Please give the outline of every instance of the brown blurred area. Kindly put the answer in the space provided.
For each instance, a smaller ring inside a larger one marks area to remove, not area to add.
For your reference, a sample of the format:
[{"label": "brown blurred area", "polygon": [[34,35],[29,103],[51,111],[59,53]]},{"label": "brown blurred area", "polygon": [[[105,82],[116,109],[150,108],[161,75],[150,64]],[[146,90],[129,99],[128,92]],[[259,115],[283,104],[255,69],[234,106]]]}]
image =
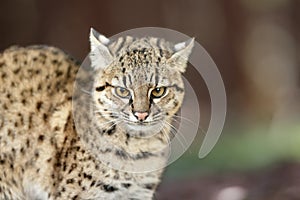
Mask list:
[{"label": "brown blurred area", "polygon": [[[8,1],[1,1],[0,26],[0,51],[12,45],[19,45],[23,46],[35,44],[44,44],[56,46],[64,50],[80,60],[86,56],[89,50],[88,34],[90,26],[109,37],[122,31],[139,27],[155,26],[173,29],[194,37],[209,53],[217,64],[224,80],[229,102],[228,114],[234,117],[237,111],[247,112],[249,117],[267,119],[273,116],[279,100],[279,89],[282,85],[294,90],[299,81],[299,70],[300,16],[299,12],[300,4],[298,0],[268,0],[258,1],[236,0],[212,0],[208,1],[182,0],[123,1],[117,0],[91,0],[87,1],[77,0],[70,1],[46,0],[41,1],[33,0],[12,0]],[[282,93],[289,93],[285,89]],[[282,61],[277,62],[276,57]]]},{"label": "brown blurred area", "polygon": [[[79,60],[83,60],[89,51],[88,35],[91,26],[108,37],[129,29],[141,27],[161,27],[173,29],[195,38],[209,53],[218,67],[223,79],[227,93],[228,103],[227,123],[224,128],[233,129],[241,123],[247,126],[253,126],[253,122],[265,124],[276,129],[284,121],[299,123],[300,117],[300,91],[299,87],[300,63],[300,0],[294,0],[184,0],[153,0],[143,1],[133,0],[129,1],[115,0],[60,0],[1,0],[0,5],[0,52],[12,45],[26,46],[36,44],[44,44],[58,47],[69,53]],[[189,193],[189,184],[199,184],[210,189],[202,189],[202,199],[210,199],[207,195],[222,183],[226,183],[226,179],[216,177],[212,179],[170,183],[172,188],[164,183],[159,199],[176,199],[168,194],[178,194],[177,199],[184,199],[180,194],[189,195],[186,199],[197,199],[201,198]],[[299,176],[300,166],[292,164],[293,174],[283,174],[283,169],[290,170],[290,165],[284,166],[277,172],[277,168],[270,172],[268,177],[263,171],[256,175],[262,179],[261,184],[269,185],[279,191],[278,187],[285,186],[276,178],[276,187],[272,185],[272,176],[278,174],[288,180],[292,177]],[[256,180],[251,179],[252,174],[240,175],[232,175],[234,182],[256,190]],[[290,199],[300,199],[299,189],[293,198],[285,198],[275,197],[271,195],[251,198],[256,200],[265,199],[281,200]],[[202,81],[200,98],[205,106],[209,104],[209,97],[205,86]],[[205,107],[200,110],[209,113],[209,107]],[[193,75],[188,71],[188,77]],[[270,194],[258,191],[262,194]],[[250,177],[251,181],[247,182]]]}]

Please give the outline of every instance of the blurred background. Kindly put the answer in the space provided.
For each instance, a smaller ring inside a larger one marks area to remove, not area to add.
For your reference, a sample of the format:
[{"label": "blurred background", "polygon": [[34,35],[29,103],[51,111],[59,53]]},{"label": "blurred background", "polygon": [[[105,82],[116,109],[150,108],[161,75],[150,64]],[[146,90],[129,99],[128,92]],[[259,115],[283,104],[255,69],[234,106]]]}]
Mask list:
[{"label": "blurred background", "polygon": [[171,199],[206,200],[295,200],[300,198],[300,92],[299,88],[300,62],[300,0],[162,0],[142,1],[92,0],[86,1],[72,0],[1,0],[0,5],[0,51],[12,45],[25,46],[35,44],[45,44],[59,47],[82,61],[89,52],[88,34],[90,26],[109,37],[120,32],[134,28],[150,26],[170,28],[194,37],[209,53],[219,68],[225,84],[228,100],[227,120],[221,138],[211,153],[202,160],[197,157],[203,136],[209,122],[210,101],[206,87],[201,79],[193,77],[189,69],[186,76],[195,82],[199,81],[200,92],[197,94],[200,100],[201,116],[201,131],[191,147],[182,157],[170,166],[156,195],[156,199],[163,200]]}]

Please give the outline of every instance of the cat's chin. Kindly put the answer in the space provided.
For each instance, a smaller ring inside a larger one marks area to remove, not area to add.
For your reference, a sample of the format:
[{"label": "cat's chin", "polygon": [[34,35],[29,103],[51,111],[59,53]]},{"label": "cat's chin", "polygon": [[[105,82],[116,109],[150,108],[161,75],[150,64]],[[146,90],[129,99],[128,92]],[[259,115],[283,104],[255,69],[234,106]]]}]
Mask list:
[{"label": "cat's chin", "polygon": [[127,130],[130,131],[131,134],[142,136],[148,137],[156,134],[160,132],[162,128],[162,125],[158,123],[153,124],[135,123],[128,123],[124,124]]}]

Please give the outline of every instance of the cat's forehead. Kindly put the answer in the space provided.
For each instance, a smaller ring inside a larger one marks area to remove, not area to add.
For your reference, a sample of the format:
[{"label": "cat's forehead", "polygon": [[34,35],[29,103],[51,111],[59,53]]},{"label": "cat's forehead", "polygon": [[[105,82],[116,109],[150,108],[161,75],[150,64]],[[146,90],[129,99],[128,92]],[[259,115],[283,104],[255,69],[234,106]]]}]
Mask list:
[{"label": "cat's forehead", "polygon": [[112,79],[112,84],[115,85],[120,85],[127,87],[134,87],[144,85],[152,86],[156,85],[168,85],[170,81],[168,77],[170,74],[167,69],[162,67],[149,64],[148,65],[143,67],[139,66],[132,67],[128,68],[123,68],[116,71],[115,74]]},{"label": "cat's forehead", "polygon": [[114,74],[111,80],[113,84],[125,86],[148,85],[168,85],[170,81],[170,76],[174,71],[168,66],[167,61],[172,55],[175,52],[172,48],[174,45],[160,38],[148,37],[140,38],[136,38],[129,36],[121,37],[116,40],[112,41],[112,43],[108,45],[110,52],[114,55],[114,60],[108,69]]},{"label": "cat's forehead", "polygon": [[121,37],[115,40],[108,46],[111,52],[117,60],[118,59],[120,62],[125,61],[147,62],[156,62],[160,60],[163,60],[168,58],[174,53],[173,44],[161,38],[149,37],[137,38],[129,36]]}]

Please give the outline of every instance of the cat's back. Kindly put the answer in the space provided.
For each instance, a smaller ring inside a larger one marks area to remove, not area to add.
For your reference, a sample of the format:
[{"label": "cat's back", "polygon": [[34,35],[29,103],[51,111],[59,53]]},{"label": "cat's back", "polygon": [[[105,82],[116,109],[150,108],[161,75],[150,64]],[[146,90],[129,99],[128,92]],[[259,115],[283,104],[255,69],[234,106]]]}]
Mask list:
[{"label": "cat's back", "polygon": [[17,47],[13,47],[4,51],[0,56],[0,127],[1,135],[3,135],[3,128],[13,122],[12,127],[13,130],[23,129],[24,130],[28,130],[49,121],[50,114],[61,105],[72,99],[72,90],[75,77],[78,67],[71,58],[57,48],[44,46],[33,46],[28,48]]},{"label": "cat's back", "polygon": [[32,46],[27,48],[17,47],[12,47],[4,51],[0,56],[0,87],[1,95],[0,99],[1,111],[19,109],[28,109],[34,112],[44,108],[43,103],[48,103],[45,101],[54,101],[55,104],[62,100],[60,99],[55,100],[58,94],[61,96],[61,94],[66,95],[71,98],[74,80],[78,67],[73,60],[66,54],[60,50],[54,47],[42,46]]}]

